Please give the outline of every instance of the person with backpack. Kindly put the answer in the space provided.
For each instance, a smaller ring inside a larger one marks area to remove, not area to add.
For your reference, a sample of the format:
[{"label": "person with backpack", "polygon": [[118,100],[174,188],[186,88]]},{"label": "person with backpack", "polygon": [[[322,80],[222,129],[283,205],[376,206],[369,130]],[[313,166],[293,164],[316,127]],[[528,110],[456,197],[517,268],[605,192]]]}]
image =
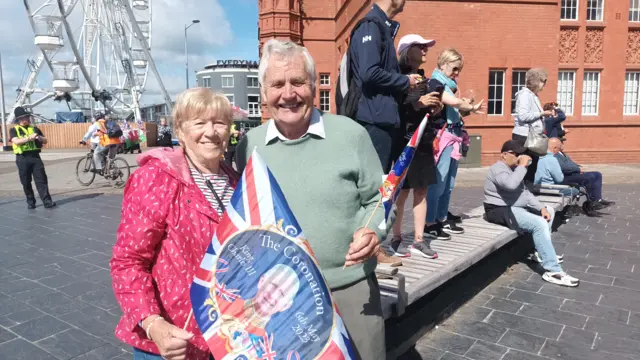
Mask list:
[{"label": "person with backpack", "polygon": [[406,144],[398,110],[398,101],[404,98],[409,90],[417,88],[422,77],[418,74],[401,74],[398,63],[394,42],[400,24],[392,19],[403,10],[405,0],[375,0],[371,9],[353,28],[349,47],[342,61],[339,79],[339,90],[336,99],[339,114],[352,118],[361,124],[368,132],[386,175],[390,172],[392,164],[397,158]]},{"label": "person with backpack", "polygon": [[94,152],[93,157],[95,165],[95,172],[101,174],[102,174],[102,170],[107,153],[108,153],[109,158],[114,158],[121,143],[120,138],[123,134],[122,130],[115,119],[114,119],[109,115],[101,112],[96,115],[96,124],[98,128],[95,135],[99,137],[99,143]]}]

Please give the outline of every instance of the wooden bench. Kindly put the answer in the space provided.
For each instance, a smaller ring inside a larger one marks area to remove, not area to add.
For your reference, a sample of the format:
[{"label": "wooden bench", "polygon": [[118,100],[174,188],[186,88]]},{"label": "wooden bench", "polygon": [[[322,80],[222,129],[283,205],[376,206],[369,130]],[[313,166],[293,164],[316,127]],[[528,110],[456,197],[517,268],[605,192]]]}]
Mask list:
[{"label": "wooden bench", "polygon": [[[397,268],[391,268],[379,265],[376,271],[381,290],[383,312],[385,319],[402,315],[406,307],[427,294],[509,242],[517,238],[517,233],[504,227],[487,222],[483,219],[484,209],[482,205],[465,214],[463,222],[465,233],[460,235],[453,235],[450,241],[432,241],[431,246],[439,255],[437,259],[427,259],[417,256],[403,258],[403,265]],[[563,196],[542,195],[537,198],[546,205],[559,210],[570,204],[571,199]],[[410,246],[410,240],[405,240],[402,246]]]}]

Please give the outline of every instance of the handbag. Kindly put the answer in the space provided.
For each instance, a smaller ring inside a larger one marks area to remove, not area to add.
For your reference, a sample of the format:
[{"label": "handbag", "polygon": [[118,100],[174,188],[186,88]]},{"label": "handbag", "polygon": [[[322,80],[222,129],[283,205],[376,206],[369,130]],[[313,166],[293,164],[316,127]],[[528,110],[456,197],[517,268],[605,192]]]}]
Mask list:
[{"label": "handbag", "polygon": [[529,132],[526,140],[524,146],[526,148],[536,155],[543,156],[547,154],[548,148],[548,138],[546,135],[537,133],[534,129],[532,125],[529,125]]}]

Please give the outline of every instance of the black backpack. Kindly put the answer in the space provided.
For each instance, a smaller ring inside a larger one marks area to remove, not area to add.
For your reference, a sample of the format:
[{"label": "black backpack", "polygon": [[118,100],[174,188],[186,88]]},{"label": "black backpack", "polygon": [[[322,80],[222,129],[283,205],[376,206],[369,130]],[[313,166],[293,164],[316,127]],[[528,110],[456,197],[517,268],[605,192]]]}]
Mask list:
[{"label": "black backpack", "polygon": [[380,31],[382,44],[381,49],[381,53],[386,47],[386,38],[384,30],[384,24],[378,18],[362,18],[356,23],[351,31],[349,45],[341,61],[338,76],[335,99],[336,102],[337,114],[345,116],[355,120],[359,101],[362,94],[362,89],[357,86],[354,78],[351,72],[351,64],[349,56],[349,50],[355,32],[361,24],[367,21],[371,21],[375,23]]}]

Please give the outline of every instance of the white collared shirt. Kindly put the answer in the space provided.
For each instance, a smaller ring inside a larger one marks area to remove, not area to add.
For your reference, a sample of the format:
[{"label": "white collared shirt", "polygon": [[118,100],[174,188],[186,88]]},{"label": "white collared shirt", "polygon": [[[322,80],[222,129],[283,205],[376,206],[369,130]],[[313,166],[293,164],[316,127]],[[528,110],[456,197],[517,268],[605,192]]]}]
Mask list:
[{"label": "white collared shirt", "polygon": [[[324,139],[326,138],[323,119],[319,109],[313,108],[312,115],[309,126],[307,130],[303,136],[308,134],[312,134]],[[265,141],[265,145],[269,144],[273,139],[277,138],[283,141],[292,140],[285,137],[277,128],[273,119],[272,118],[269,122],[266,133]]]}]

